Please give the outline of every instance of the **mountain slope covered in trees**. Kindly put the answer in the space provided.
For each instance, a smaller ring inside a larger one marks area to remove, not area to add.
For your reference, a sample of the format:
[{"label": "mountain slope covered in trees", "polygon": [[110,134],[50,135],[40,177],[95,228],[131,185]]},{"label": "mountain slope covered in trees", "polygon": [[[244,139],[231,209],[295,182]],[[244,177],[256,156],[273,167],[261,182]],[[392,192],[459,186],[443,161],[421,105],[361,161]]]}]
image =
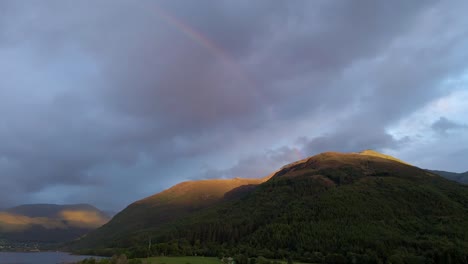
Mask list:
[{"label": "mountain slope covered in trees", "polygon": [[128,239],[131,245],[116,240],[112,247],[136,255],[227,255],[264,256],[270,258],[283,258],[290,257],[300,260],[321,263],[466,263],[468,255],[468,186],[452,182],[432,173],[375,152],[353,153],[349,154],[328,152],[282,167],[271,179],[253,188],[248,188],[244,194],[218,203],[160,226],[154,225],[131,235]]},{"label": "mountain slope covered in trees", "polygon": [[102,227],[90,233],[80,240],[75,242],[75,247],[84,247],[88,248],[99,247],[131,247],[136,243],[133,238],[138,234],[149,228],[154,229],[162,226],[174,220],[182,218],[195,212],[213,205],[221,201],[226,193],[240,186],[254,186],[267,180],[270,176],[258,179],[257,178],[249,179],[242,178],[226,179],[217,179],[193,181],[182,182],[162,192],[133,203],[121,212],[114,216],[112,220]]}]

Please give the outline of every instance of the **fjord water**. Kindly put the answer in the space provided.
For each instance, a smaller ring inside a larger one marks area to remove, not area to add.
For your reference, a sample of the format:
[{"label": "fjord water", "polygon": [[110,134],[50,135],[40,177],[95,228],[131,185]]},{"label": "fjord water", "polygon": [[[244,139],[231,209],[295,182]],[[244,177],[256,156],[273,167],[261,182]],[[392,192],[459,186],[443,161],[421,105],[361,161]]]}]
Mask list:
[{"label": "fjord water", "polygon": [[73,263],[92,256],[85,256],[71,255],[65,252],[0,252],[0,264],[46,264],[69,263]]}]

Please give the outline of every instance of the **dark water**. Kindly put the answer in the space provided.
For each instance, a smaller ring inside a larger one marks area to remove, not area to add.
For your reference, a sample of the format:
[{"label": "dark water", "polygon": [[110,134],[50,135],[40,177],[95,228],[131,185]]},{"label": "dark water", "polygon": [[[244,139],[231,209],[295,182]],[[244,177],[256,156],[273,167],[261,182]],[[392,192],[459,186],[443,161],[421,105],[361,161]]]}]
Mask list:
[{"label": "dark water", "polygon": [[71,263],[79,261],[91,256],[82,256],[70,255],[69,253],[59,252],[34,252],[30,253],[18,252],[0,252],[0,264],[48,264],[67,263]]}]

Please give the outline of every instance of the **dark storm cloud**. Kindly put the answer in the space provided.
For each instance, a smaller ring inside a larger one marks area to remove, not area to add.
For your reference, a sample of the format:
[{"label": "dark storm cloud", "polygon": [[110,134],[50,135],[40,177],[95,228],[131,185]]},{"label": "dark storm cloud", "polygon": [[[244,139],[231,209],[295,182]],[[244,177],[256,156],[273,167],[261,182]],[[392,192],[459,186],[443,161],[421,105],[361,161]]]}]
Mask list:
[{"label": "dark storm cloud", "polygon": [[35,201],[92,202],[105,207],[116,208],[182,180],[197,177],[245,177],[262,176],[299,157],[330,150],[357,151],[364,149],[398,149],[404,140],[388,133],[387,128],[446,92],[438,87],[448,78],[455,78],[465,69],[468,59],[466,22],[462,15],[461,1],[452,4],[433,1],[362,1],[354,2],[332,1],[129,1],[48,1],[38,2],[0,1],[0,109],[4,116],[0,122],[0,193],[16,193],[2,198],[4,205]]},{"label": "dark storm cloud", "polygon": [[463,124],[460,124],[451,120],[450,120],[445,117],[441,117],[431,125],[431,128],[438,133],[443,134],[441,135],[446,135],[448,131],[450,131],[468,128],[468,126]]}]

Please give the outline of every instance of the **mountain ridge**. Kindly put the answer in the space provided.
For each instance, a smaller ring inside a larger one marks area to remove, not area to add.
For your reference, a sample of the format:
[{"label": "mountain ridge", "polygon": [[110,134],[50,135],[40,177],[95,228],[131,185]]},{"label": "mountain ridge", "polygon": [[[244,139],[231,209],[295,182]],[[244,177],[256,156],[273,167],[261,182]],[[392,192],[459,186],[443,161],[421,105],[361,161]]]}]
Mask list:
[{"label": "mountain ridge", "polygon": [[87,204],[72,204],[68,205],[50,204],[25,204],[5,209],[6,210],[0,212],[0,236],[8,240],[19,242],[23,241],[47,243],[54,243],[65,242],[77,238],[94,229],[99,227],[111,219],[105,214],[94,206]]},{"label": "mountain ridge", "polygon": [[459,173],[443,171],[439,170],[427,170],[433,173],[437,174],[443,177],[460,183],[467,184],[468,184],[468,171],[466,172]]},{"label": "mountain ridge", "polygon": [[[284,166],[265,181],[255,186],[233,188],[234,196],[226,192],[224,199],[205,207],[197,209],[182,215],[177,215],[162,224],[150,220],[147,226],[121,236],[104,237],[101,232],[106,226],[75,242],[72,248],[95,254],[124,250],[135,256],[158,255],[204,255],[211,256],[244,254],[248,256],[264,256],[270,258],[291,258],[314,263],[328,262],[328,258],[340,258],[350,262],[363,263],[387,262],[391,259],[419,259],[440,263],[448,259],[461,263],[466,260],[468,249],[468,187],[445,179],[440,176],[385,155],[365,152],[367,154],[326,152]],[[119,233],[129,222],[115,222],[106,233]],[[164,208],[151,208],[154,213],[171,213]],[[153,241],[154,245],[148,252],[148,240]],[[132,214],[126,209],[120,214]]]},{"label": "mountain ridge", "polygon": [[241,178],[237,177],[230,179],[210,179],[196,180],[184,181],[173,186],[161,192],[142,199],[134,203],[139,204],[150,203],[158,200],[162,202],[163,200],[175,202],[183,202],[185,198],[190,198],[190,194],[196,195],[200,196],[200,192],[207,191],[207,189],[211,189],[216,192],[206,196],[196,197],[201,200],[210,198],[210,195],[214,197],[220,197],[230,190],[241,185],[256,184],[263,182],[269,179],[272,176],[268,176],[261,178]]},{"label": "mountain ridge", "polygon": [[100,211],[99,209],[92,205],[84,203],[74,204],[57,204],[41,203],[36,204],[23,204],[5,209],[4,211],[31,217],[45,217],[52,216],[58,213],[62,210],[66,209],[81,210],[91,210]]},{"label": "mountain ridge", "polygon": [[[86,235],[80,240],[74,243],[80,244],[83,240],[88,242],[93,245],[105,244],[110,247],[114,241],[120,241],[128,246],[132,244],[131,239],[127,239],[129,234],[136,233],[146,229],[161,226],[169,222],[210,206],[223,200],[226,193],[238,187],[245,185],[257,185],[269,179],[273,175],[269,175],[261,178],[243,178],[221,179],[208,179],[196,181],[184,181],[158,193],[136,201],[114,216],[112,220],[98,229]],[[117,227],[118,232],[114,231]]]}]

